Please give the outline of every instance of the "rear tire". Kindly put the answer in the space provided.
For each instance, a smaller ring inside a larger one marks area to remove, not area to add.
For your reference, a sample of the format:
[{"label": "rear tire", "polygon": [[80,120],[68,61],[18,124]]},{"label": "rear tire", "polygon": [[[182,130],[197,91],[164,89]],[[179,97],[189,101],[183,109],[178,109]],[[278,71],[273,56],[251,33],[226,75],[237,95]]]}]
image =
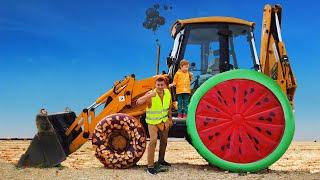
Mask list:
[{"label": "rear tire", "polygon": [[95,147],[96,151],[95,155],[99,160],[106,168],[117,168],[121,169],[130,167],[138,162],[142,156],[145,150],[146,146],[146,136],[144,128],[138,120],[128,115],[119,113],[117,114],[113,114],[106,117],[99,122],[96,127],[92,137],[92,143]]},{"label": "rear tire", "polygon": [[225,170],[236,172],[255,172],[266,168],[278,160],[285,152],[288,148],[292,140],[294,132],[294,120],[291,106],[286,96],[275,81],[259,72],[248,70],[232,70],[212,77],[199,87],[192,97],[188,110],[187,129],[193,145],[202,156],[211,164],[219,167]]}]

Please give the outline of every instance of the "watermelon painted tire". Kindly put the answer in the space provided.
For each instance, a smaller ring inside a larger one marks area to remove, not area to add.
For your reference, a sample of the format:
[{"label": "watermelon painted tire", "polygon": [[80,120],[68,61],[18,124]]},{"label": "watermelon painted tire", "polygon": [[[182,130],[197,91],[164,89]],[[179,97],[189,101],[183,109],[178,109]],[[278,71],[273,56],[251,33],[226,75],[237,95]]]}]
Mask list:
[{"label": "watermelon painted tire", "polygon": [[285,152],[288,148],[293,138],[295,126],[292,108],[286,96],[275,81],[261,73],[250,70],[234,70],[219,74],[211,78],[201,85],[192,96],[188,110],[187,131],[193,145],[203,158],[205,158],[209,163],[228,171],[237,172],[255,172],[267,168],[279,159]]}]

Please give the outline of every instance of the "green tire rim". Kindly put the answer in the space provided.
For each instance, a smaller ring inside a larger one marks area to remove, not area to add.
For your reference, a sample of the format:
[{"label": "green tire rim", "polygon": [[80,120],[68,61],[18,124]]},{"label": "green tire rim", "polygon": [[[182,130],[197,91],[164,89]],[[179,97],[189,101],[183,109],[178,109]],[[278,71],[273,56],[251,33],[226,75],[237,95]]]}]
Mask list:
[{"label": "green tire rim", "polygon": [[[288,148],[293,138],[295,128],[293,115],[292,108],[286,96],[282,91],[278,84],[275,81],[263,74],[252,70],[232,70],[214,76],[201,85],[192,96],[188,109],[187,130],[189,136],[192,144],[202,157],[207,160],[211,164],[217,166],[222,169],[234,172],[255,172],[264,169],[268,167],[278,160],[285,152]],[[204,95],[213,87],[222,82],[234,79],[245,79],[254,81],[263,85],[271,91],[272,91],[279,101],[282,107],[284,113],[285,121],[285,128],[280,142],[273,152],[262,159],[254,162],[246,163],[236,163],[224,160],[212,153],[203,143],[198,133],[195,120],[196,110],[199,102]]]}]

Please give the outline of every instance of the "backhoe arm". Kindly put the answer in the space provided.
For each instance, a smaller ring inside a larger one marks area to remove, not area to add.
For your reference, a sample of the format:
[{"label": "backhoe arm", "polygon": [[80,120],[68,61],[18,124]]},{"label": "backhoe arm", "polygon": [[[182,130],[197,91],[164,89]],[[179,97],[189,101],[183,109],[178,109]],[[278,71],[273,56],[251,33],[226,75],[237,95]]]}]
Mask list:
[{"label": "backhoe arm", "polygon": [[282,39],[281,32],[281,15],[282,9],[280,5],[270,6],[272,5],[265,5],[264,9],[262,25],[261,45],[260,54],[261,71],[268,76],[277,81],[277,82],[283,91],[287,96],[292,106],[293,106],[294,98],[295,91],[297,86],[295,77],[292,70],[284,43]]}]

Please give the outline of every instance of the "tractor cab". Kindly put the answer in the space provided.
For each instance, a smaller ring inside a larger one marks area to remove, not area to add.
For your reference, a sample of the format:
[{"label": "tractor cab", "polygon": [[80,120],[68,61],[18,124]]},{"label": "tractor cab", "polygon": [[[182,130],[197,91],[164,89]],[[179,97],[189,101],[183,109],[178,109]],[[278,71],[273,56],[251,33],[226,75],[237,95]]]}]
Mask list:
[{"label": "tractor cab", "polygon": [[176,21],[172,27],[171,35],[174,39],[174,46],[167,60],[167,63],[169,70],[168,74],[171,79],[179,68],[179,64],[182,59],[187,59],[190,63],[190,71],[193,72],[194,78],[192,84],[192,89],[195,90],[205,81],[216,74],[234,69],[252,69],[259,70],[259,60],[257,54],[253,33],[254,23],[246,21],[241,19],[229,17],[204,17],[200,18],[196,18]]}]

